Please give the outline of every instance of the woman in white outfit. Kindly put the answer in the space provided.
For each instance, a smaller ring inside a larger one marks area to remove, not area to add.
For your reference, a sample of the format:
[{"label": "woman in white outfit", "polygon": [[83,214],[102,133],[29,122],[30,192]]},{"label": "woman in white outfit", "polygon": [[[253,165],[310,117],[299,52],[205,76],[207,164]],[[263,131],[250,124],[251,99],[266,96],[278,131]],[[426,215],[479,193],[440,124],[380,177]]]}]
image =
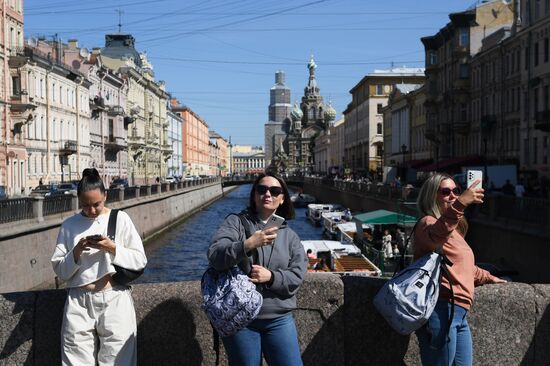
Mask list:
[{"label": "woman in white outfit", "polygon": [[82,211],[64,221],[60,229],[55,250],[51,260],[55,272],[60,279],[67,282],[68,295],[65,306],[61,332],[62,365],[137,365],[136,336],[137,327],[130,286],[117,284],[111,276],[116,273],[114,265],[129,269],[138,270],[144,268],[147,262],[141,238],[128,215],[121,211],[117,216],[115,241],[107,237],[107,231],[110,209],[105,206],[106,194],[104,185],[96,169],[85,169],[81,180],[78,185],[78,196]]}]

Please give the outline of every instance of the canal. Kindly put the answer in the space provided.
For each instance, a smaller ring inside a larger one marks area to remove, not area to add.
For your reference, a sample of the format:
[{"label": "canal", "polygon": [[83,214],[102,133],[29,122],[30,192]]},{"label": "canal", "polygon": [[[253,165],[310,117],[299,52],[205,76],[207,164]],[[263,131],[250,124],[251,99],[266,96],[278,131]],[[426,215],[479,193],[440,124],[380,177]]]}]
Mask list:
[{"label": "canal", "polygon": [[[238,213],[248,205],[249,196],[251,185],[243,185],[230,192],[226,196],[188,218],[184,222],[154,238],[146,247],[148,263],[144,273],[135,283],[151,283],[196,280],[200,280],[207,265],[206,252],[212,236],[227,215],[231,213]],[[304,240],[321,238],[321,229],[312,225],[305,215],[306,208],[296,208],[296,219],[288,221],[289,226]]]}]

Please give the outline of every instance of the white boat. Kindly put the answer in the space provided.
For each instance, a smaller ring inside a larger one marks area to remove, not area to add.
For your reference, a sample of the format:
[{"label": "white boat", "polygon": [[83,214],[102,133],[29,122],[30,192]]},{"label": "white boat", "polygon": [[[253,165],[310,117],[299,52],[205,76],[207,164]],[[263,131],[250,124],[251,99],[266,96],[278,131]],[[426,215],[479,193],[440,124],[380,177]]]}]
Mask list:
[{"label": "white boat", "polygon": [[294,207],[305,207],[309,204],[314,203],[316,202],[316,198],[314,196],[304,193],[294,193],[296,194],[292,194],[290,198],[292,203],[293,203]]},{"label": "white boat", "polygon": [[324,212],[321,214],[322,218],[323,234],[328,238],[332,240],[341,240],[338,227],[341,224],[351,222],[353,218],[348,208],[347,210],[342,211]]},{"label": "white boat", "polygon": [[[354,221],[344,222],[336,224],[337,240],[340,240],[342,242],[354,242],[354,237],[357,230],[358,223]],[[374,228],[371,224],[362,224],[363,235],[362,237],[366,234],[369,229],[372,232]]]},{"label": "white boat", "polygon": [[379,268],[374,265],[371,261],[361,254],[360,249],[352,243],[343,243],[338,241],[328,240],[303,240],[302,244],[306,253],[310,248],[315,258],[308,258],[309,264],[308,271],[313,272],[319,271],[328,272],[335,272],[345,274],[353,273],[368,276],[380,276],[381,272]]},{"label": "white boat", "polygon": [[323,230],[323,235],[332,240],[337,240],[338,238],[337,225],[341,223],[346,222],[344,218],[344,211],[335,211],[333,212],[325,212],[321,213]]},{"label": "white boat", "polygon": [[343,207],[338,204],[307,204],[308,209],[307,214],[311,222],[317,226],[321,226],[322,222],[322,214],[325,213],[337,211],[342,211]]}]

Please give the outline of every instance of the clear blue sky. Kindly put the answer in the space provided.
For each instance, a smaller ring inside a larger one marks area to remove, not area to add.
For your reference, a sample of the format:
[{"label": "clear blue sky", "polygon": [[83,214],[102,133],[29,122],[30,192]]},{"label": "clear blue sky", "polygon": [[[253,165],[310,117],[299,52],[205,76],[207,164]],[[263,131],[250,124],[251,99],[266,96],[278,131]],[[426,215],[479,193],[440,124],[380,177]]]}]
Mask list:
[{"label": "clear blue sky", "polygon": [[118,31],[118,9],[122,10],[122,31],[134,34],[138,51],[146,51],[154,68],[156,79],[166,81],[167,90],[182,103],[187,105],[206,120],[210,128],[237,144],[264,145],[264,125],[268,119],[269,89],[274,85],[274,73],[278,70],[285,70],[287,85],[292,89],[291,101],[300,100],[308,78],[307,62],[312,53],[318,66],[316,72],[318,84],[326,101],[331,99],[339,117],[350,100],[349,90],[365,75],[376,69],[389,68],[393,62],[394,66],[424,66],[424,55],[420,37],[434,34],[449,21],[448,13],[466,10],[475,0],[385,0],[188,0],[97,0],[92,2],[51,0],[24,0],[25,16],[25,37],[42,35],[51,38],[55,33],[65,41],[76,37],[81,47],[104,47],[104,34]]}]

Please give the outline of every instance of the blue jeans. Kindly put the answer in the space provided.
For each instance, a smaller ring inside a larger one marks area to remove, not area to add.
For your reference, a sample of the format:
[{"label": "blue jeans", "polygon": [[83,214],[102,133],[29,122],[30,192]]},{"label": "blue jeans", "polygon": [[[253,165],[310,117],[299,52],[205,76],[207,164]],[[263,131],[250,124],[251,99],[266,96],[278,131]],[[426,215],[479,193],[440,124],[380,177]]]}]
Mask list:
[{"label": "blue jeans", "polygon": [[427,324],[415,332],[419,342],[422,365],[445,365],[468,366],[472,365],[473,360],[472,351],[472,339],[470,329],[467,320],[467,315],[468,311],[462,307],[455,305],[454,315],[450,329],[447,335],[451,304],[446,301],[439,301]]},{"label": "blue jeans", "polygon": [[274,319],[255,319],[248,327],[241,330],[235,335],[222,338],[228,357],[230,366],[260,366],[262,353],[270,366],[303,366],[300,352],[296,328],[292,314],[291,312]]}]

